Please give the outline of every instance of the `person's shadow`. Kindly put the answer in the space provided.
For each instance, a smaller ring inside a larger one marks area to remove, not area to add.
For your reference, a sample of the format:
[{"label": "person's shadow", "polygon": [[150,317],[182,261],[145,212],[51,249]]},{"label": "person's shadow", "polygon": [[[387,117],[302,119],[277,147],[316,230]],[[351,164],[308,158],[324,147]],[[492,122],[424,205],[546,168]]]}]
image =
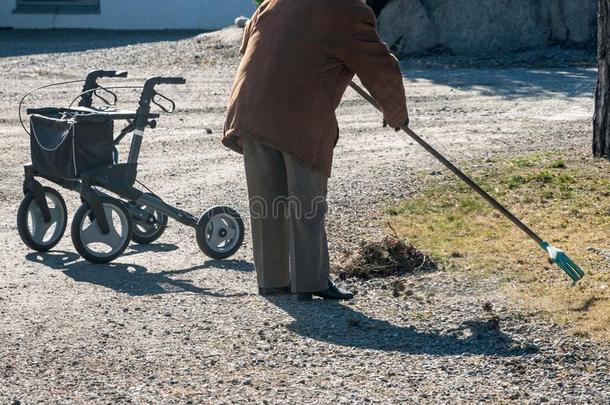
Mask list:
[{"label": "person's shadow", "polygon": [[286,327],[301,336],[338,345],[364,349],[409,353],[447,356],[463,354],[506,356],[517,356],[538,352],[538,347],[531,345],[526,345],[519,343],[501,331],[495,320],[466,320],[459,328],[445,332],[429,331],[421,331],[411,326],[405,327],[394,325],[386,321],[372,318],[336,301],[328,301],[316,300],[312,302],[299,302],[288,296],[269,296],[267,300],[287,312],[295,320]]},{"label": "person's shadow", "polygon": [[[76,253],[61,251],[52,251],[44,253],[33,252],[26,255],[26,259],[35,263],[41,263],[53,269],[61,271],[76,282],[84,282],[98,285],[133,296],[155,295],[168,293],[187,292],[218,297],[235,297],[249,295],[245,293],[225,293],[195,286],[189,281],[172,278],[172,275],[187,273],[208,268],[219,268],[240,271],[253,271],[253,266],[249,262],[238,260],[209,260],[200,265],[185,269],[156,272],[149,272],[145,266],[123,263],[93,264],[83,260]],[[156,244],[145,247],[135,247],[132,251],[126,252],[126,255],[135,254],[145,251],[169,251],[174,250],[175,245]]]}]

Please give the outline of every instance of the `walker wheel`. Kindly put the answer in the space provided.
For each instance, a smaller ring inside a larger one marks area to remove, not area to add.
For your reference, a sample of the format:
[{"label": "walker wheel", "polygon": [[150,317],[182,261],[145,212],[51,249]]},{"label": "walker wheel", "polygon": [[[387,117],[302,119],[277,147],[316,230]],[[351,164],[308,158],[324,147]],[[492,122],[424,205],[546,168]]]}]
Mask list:
[{"label": "walker wheel", "polygon": [[200,248],[206,255],[214,259],[224,259],[229,257],[236,253],[241,246],[244,236],[244,225],[242,219],[236,211],[231,208],[223,206],[216,206],[206,211],[201,217],[198,222],[197,229],[197,241]]},{"label": "walker wheel", "polygon": [[109,224],[109,233],[104,235],[99,226],[91,208],[88,203],[83,204],[76,212],[73,219],[71,228],[72,240],[75,248],[80,255],[88,261],[95,263],[107,263],[113,260],[122,254],[129,245],[133,232],[133,221],[126,207],[120,201],[107,197],[100,197],[106,218]]},{"label": "walker wheel", "polygon": [[31,190],[25,195],[19,207],[17,214],[17,228],[22,241],[30,248],[37,251],[44,252],[51,249],[59,243],[65,231],[67,224],[67,211],[65,202],[59,192],[52,188],[48,187],[43,188],[51,218],[50,222],[46,223],[43,217],[42,212]]},{"label": "walker wheel", "polygon": [[[153,242],[160,238],[166,229],[168,221],[168,217],[164,214],[153,208],[136,202],[130,202],[134,207],[140,210],[145,211],[148,216],[148,221],[144,222],[133,218],[134,225],[132,239],[135,242],[139,244],[148,244]],[[146,193],[148,195],[156,197],[154,194]]]}]

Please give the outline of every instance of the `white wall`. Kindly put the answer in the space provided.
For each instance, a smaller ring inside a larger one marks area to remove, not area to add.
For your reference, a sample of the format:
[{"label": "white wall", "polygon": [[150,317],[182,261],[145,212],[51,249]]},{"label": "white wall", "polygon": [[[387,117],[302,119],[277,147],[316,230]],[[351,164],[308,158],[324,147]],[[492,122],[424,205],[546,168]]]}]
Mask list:
[{"label": "white wall", "polygon": [[83,28],[106,29],[204,29],[209,30],[222,28],[233,23],[235,17],[242,15],[249,16],[256,10],[252,0],[100,0],[101,14],[14,14],[16,0],[0,0],[0,27],[27,28]]}]

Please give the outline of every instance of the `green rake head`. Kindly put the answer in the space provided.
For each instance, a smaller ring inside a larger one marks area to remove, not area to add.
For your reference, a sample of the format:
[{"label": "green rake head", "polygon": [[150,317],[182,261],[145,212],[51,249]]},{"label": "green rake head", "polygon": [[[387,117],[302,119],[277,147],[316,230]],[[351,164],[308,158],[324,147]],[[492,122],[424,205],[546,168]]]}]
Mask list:
[{"label": "green rake head", "polygon": [[551,260],[561,268],[573,281],[575,283],[582,279],[585,274],[583,270],[581,270],[579,266],[567,256],[565,252],[551,245],[544,240],[541,246],[549,255]]}]

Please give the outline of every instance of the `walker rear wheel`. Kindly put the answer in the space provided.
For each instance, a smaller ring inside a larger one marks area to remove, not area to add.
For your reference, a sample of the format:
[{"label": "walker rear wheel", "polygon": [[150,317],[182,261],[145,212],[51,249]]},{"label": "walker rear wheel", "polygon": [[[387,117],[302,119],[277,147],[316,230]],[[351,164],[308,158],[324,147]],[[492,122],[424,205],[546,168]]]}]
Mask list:
[{"label": "walker rear wheel", "polygon": [[200,219],[197,226],[197,241],[200,248],[206,255],[214,259],[224,259],[229,257],[236,253],[241,246],[244,236],[244,225],[242,220],[238,213],[231,208],[222,206],[217,206],[210,209],[203,214]]},{"label": "walker rear wheel", "polygon": [[103,234],[99,226],[91,208],[88,203],[83,204],[77,211],[74,216],[71,228],[72,240],[75,248],[80,255],[88,261],[95,263],[107,263],[113,260],[122,254],[129,245],[133,232],[133,221],[127,209],[122,202],[116,200],[108,197],[101,197],[102,204],[109,227],[109,234]]},{"label": "walker rear wheel", "polygon": [[17,228],[22,241],[31,249],[42,252],[48,251],[58,244],[64,234],[67,224],[67,211],[65,202],[59,192],[50,187],[43,187],[44,193],[51,217],[49,222],[45,222],[41,209],[32,192],[30,191],[25,195],[19,207],[17,215]]}]

